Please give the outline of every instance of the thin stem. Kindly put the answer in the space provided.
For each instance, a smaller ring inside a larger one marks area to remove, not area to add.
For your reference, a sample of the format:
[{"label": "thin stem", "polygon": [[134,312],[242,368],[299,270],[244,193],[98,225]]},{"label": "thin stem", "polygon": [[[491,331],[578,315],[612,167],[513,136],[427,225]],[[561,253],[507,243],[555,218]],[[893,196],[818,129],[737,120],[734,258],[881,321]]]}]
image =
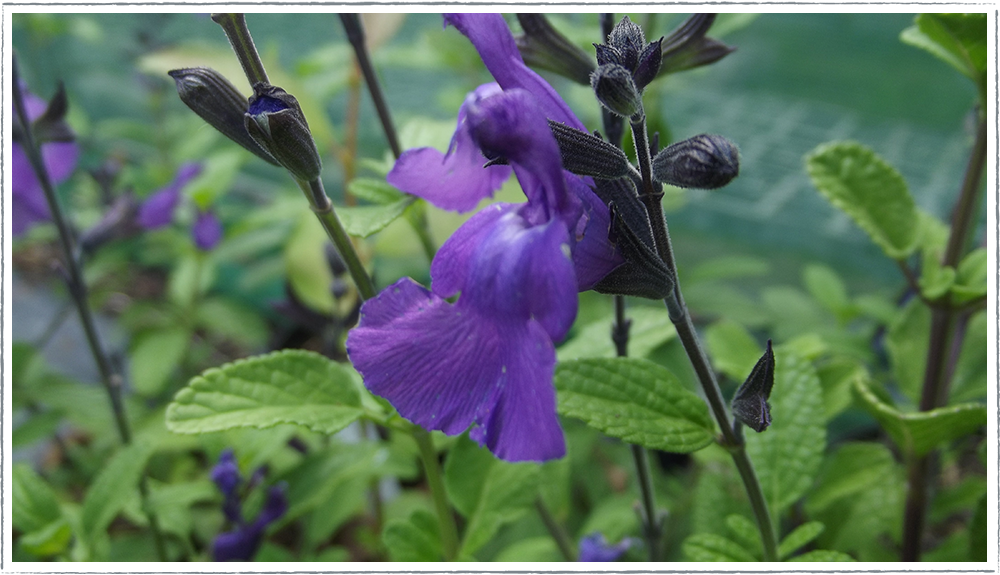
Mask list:
[{"label": "thin stem", "polygon": [[777,561],[777,540],[775,528],[759,481],[745,448],[745,441],[735,428],[711,365],[698,337],[693,321],[684,301],[676,274],[676,268],[669,233],[660,201],[662,194],[653,184],[651,178],[651,162],[644,116],[640,113],[632,118],[630,123],[638,157],[643,189],[639,195],[647,210],[658,254],[674,275],[674,289],[672,295],[664,300],[680,340],[699,380],[710,408],[722,432],[722,444],[731,453],[751,503],[761,535],[765,561]]},{"label": "thin stem", "polygon": [[352,13],[341,13],[339,15],[349,41],[354,49],[357,60],[363,74],[387,139],[394,156],[398,158],[401,154],[401,150],[389,109],[379,83],[369,56],[365,40],[364,31],[358,14]]},{"label": "thin stem", "polygon": [[326,194],[321,180],[317,178],[309,182],[296,180],[300,187],[309,199],[311,207],[347,266],[349,272],[357,287],[362,298],[368,300],[375,296],[375,288],[350,239],[338,217],[329,198]]},{"label": "thin stem", "polygon": [[542,520],[550,534],[553,538],[566,561],[572,562],[577,560],[577,555],[573,544],[565,530],[552,514],[540,496],[535,499],[535,506]]},{"label": "thin stem", "polygon": [[[920,411],[929,411],[946,404],[951,375],[947,367],[949,351],[952,350],[957,315],[963,311],[954,309],[947,300],[945,305],[931,305],[931,321],[928,348],[920,406]],[[951,230],[941,265],[955,267],[964,253],[972,230],[973,216],[976,210],[986,158],[987,132],[985,119],[981,119],[978,124],[976,137],[953,214]],[[930,479],[932,453],[922,457],[912,457],[908,464],[908,485],[904,519],[902,550],[902,561],[919,561],[922,551],[922,542],[928,499],[927,491]]]},{"label": "thin stem", "polygon": [[222,27],[234,50],[252,87],[258,83],[270,84],[267,75],[246,23],[244,13],[216,13],[211,15],[212,19]]},{"label": "thin stem", "polygon": [[[97,365],[102,384],[109,398],[117,429],[122,443],[128,445],[132,440],[132,433],[122,398],[122,377],[116,371],[100,340],[88,299],[88,290],[83,278],[80,262],[76,255],[80,253],[76,246],[43,160],[39,146],[35,140],[25,107],[20,85],[19,73],[16,57],[12,61],[12,92],[16,118],[21,127],[22,147],[43,190],[52,219],[57,228],[65,262],[67,288],[74,301],[88,345]],[[142,474],[139,484],[141,499],[148,520],[159,560],[166,561],[167,557],[162,533],[156,516],[148,507],[149,499],[146,477]]]},{"label": "thin stem", "polygon": [[418,445],[421,457],[439,521],[444,559],[450,561],[455,559],[458,549],[458,531],[451,510],[448,503],[438,459],[429,432],[418,427],[412,434]]},{"label": "thin stem", "polygon": [[637,468],[637,478],[642,498],[642,515],[644,535],[647,543],[649,562],[659,561],[659,546],[662,530],[660,517],[655,505],[655,495],[647,450],[642,446],[630,444],[631,452]]}]

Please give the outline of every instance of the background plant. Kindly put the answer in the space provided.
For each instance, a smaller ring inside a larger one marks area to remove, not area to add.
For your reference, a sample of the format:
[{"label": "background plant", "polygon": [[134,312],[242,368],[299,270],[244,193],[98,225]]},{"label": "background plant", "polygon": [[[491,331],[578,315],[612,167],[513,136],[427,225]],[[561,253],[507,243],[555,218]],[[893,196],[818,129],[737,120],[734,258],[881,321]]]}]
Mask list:
[{"label": "background plant", "polygon": [[[218,66],[199,46],[197,61],[184,56],[185,46],[158,45],[156,16],[137,26],[138,63],[159,73],[142,99],[127,91],[119,97],[152,114],[132,123],[113,117],[92,126],[70,90],[69,122],[78,131],[87,169],[118,160],[117,181],[78,173],[63,190],[77,228],[88,229],[107,211],[105,202],[130,188],[143,197],[169,184],[186,160],[203,160],[202,173],[183,188],[184,201],[169,226],[104,245],[86,261],[94,307],[115,310],[130,337],[127,407],[139,435],[148,438],[151,503],[166,532],[169,558],[207,557],[212,539],[224,529],[220,495],[207,476],[225,447],[235,447],[240,468],[247,475],[267,462],[266,484],[286,481],[289,509],[270,529],[256,559],[439,558],[448,544],[434,534],[439,510],[416,486],[423,484],[415,445],[402,421],[386,421],[387,438],[357,428],[357,444],[327,436],[361,412],[376,417],[385,407],[370,400],[349,370],[298,352],[286,352],[206,374],[190,389],[227,390],[235,369],[254,382],[256,364],[271,370],[299,370],[312,411],[294,403],[260,416],[288,397],[280,386],[260,398],[255,426],[296,420],[312,429],[281,424],[264,430],[235,428],[214,405],[182,423],[201,435],[173,435],[163,429],[163,405],[186,380],[204,369],[266,349],[301,345],[343,359],[342,336],[353,321],[357,303],[342,264],[327,259],[323,235],[287,176],[228,144],[176,102],[165,70],[210,62],[235,82],[242,76],[226,45],[217,41]],[[898,274],[893,268],[844,283],[842,262],[784,266],[788,249],[740,250],[694,232],[687,241],[675,239],[682,283],[727,393],[749,373],[767,337],[775,339],[779,366],[772,404],[775,425],[749,446],[780,527],[783,557],[808,544],[864,560],[897,559],[903,521],[903,463],[945,439],[929,511],[927,548],[939,559],[977,558],[985,508],[980,436],[957,439],[961,426],[926,427],[919,416],[901,415],[921,376],[907,372],[927,321],[923,304],[896,305]],[[15,524],[20,557],[154,558],[152,539],[137,491],[106,489],[110,478],[140,478],[145,457],[119,449],[102,395],[51,370],[30,344],[16,347],[14,400],[26,418],[15,429],[17,445],[55,445],[56,464],[15,470]],[[565,418],[569,458],[539,466],[498,462],[466,439],[432,438],[431,449],[445,456],[441,482],[462,526],[459,553],[482,559],[544,559],[567,554],[550,534],[546,514],[576,539],[600,530],[610,542],[641,534],[633,506],[631,452],[571,418]],[[403,273],[426,278],[426,263],[414,232],[425,218],[438,245],[458,223],[391,189],[381,181],[389,162],[358,73],[346,64],[352,49],[337,35],[292,66],[267,51],[270,34],[255,32],[270,76],[300,100],[324,162],[324,176],[348,231],[360,236],[385,225],[360,250],[384,286]],[[666,468],[653,456],[657,506],[670,511],[664,526],[662,556],[669,559],[746,559],[761,556],[749,511],[726,455],[711,447]],[[372,54],[376,64],[422,62],[425,74],[442,73],[440,126],[393,103],[393,78],[408,79],[400,68],[379,67],[406,146],[447,141],[460,97],[485,76],[467,45],[439,30],[438,21]],[[761,190],[753,167],[753,129],[768,135],[762,119],[688,120],[681,86],[723,74],[725,61],[699,76],[676,75],[652,85],[668,95],[648,115],[663,142],[702,131],[725,132],[743,147],[745,188],[686,195],[685,217],[707,220],[715,202],[732,203]],[[977,433],[982,406],[966,405],[985,394],[985,315],[971,305],[954,365],[951,414]],[[631,310],[630,356],[652,358],[693,390],[693,380],[663,310]],[[986,264],[985,251],[950,272],[934,265],[936,244],[921,245],[919,288],[924,298],[975,301]],[[585,296],[575,331],[559,351],[560,360],[611,355],[612,306],[605,298]],[[33,90],[48,96],[30,62],[55,38],[93,34],[95,19],[25,17],[15,38]],[[226,232],[212,251],[198,250],[190,232],[199,212],[214,207]],[[597,17],[581,18],[572,25],[553,17],[556,27],[583,48],[603,37]],[[940,162],[938,172],[906,176],[912,187],[926,178],[956,193],[965,161]],[[589,127],[600,125],[596,106],[565,84],[562,90]],[[54,236],[44,225],[16,247],[24,264]],[[857,146],[835,145],[812,157],[810,167],[826,157],[873,158]],[[876,420],[899,444],[891,449],[870,438]],[[247,492],[246,517],[255,517],[264,500],[262,490]],[[916,28],[932,39],[946,26],[925,15]],[[752,51],[752,31],[764,18],[726,42]],[[788,126],[817,125],[823,115],[778,117]],[[196,20],[202,42],[221,37],[215,23]],[[651,37],[672,27],[637,15]],[[283,320],[263,302],[281,299],[287,289]],[[627,556],[642,560],[647,550],[634,545]],[[954,89],[961,106],[975,91]],[[732,18],[715,24],[720,33],[741,20]],[[922,207],[944,216],[950,203]],[[881,390],[901,390],[894,407]],[[684,217],[669,216],[674,233]],[[379,483],[384,497],[367,499]],[[716,248],[725,259],[705,258]]]}]

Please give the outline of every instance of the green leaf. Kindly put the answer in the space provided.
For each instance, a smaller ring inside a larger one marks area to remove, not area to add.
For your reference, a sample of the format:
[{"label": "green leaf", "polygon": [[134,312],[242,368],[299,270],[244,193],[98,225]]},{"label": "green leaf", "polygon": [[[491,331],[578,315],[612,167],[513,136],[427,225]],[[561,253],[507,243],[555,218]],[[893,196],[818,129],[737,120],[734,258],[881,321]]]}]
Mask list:
[{"label": "green leaf", "polygon": [[922,260],[921,273],[918,282],[922,295],[929,300],[935,300],[946,294],[951,288],[955,281],[956,271],[952,266],[941,266],[941,254],[938,250],[925,246],[922,252]]},{"label": "green leaf", "polygon": [[132,349],[129,366],[132,383],[140,394],[153,397],[163,390],[172,375],[182,361],[191,337],[190,332],[184,327],[177,326],[146,332],[140,337]]},{"label": "green leaf", "polygon": [[285,272],[294,294],[307,306],[322,313],[329,313],[334,311],[336,303],[331,292],[330,287],[334,279],[326,260],[325,247],[329,242],[325,232],[314,215],[305,210],[299,218],[284,248]]},{"label": "green leaf", "polygon": [[915,19],[915,25],[901,32],[901,40],[906,43],[925,50],[952,66],[963,74],[978,82],[980,76],[986,72],[987,41],[987,18],[985,12],[971,14],[920,14]]},{"label": "green leaf", "polygon": [[542,536],[523,539],[516,542],[499,552],[493,561],[498,562],[551,562],[564,561],[565,559],[551,536]]},{"label": "green leaf", "polygon": [[138,485],[147,461],[154,451],[152,444],[137,438],[130,444],[119,450],[103,467],[91,484],[83,500],[80,520],[84,535],[90,539],[101,535],[117,514],[131,499],[136,497]]},{"label": "green leaf", "polygon": [[347,188],[350,194],[358,198],[374,204],[383,205],[392,204],[408,197],[403,193],[383,179],[369,178],[355,178],[348,183]]},{"label": "green leaf", "polygon": [[414,562],[423,561],[442,561],[442,546],[439,527],[436,517],[432,514],[424,510],[417,510],[411,514],[407,520],[394,520],[387,523],[382,535],[382,539],[394,561]]},{"label": "green leaf", "polygon": [[803,546],[811,542],[822,533],[825,527],[821,522],[815,521],[811,521],[799,526],[786,536],[780,543],[778,549],[779,558],[784,559]]},{"label": "green leaf", "polygon": [[705,342],[708,347],[715,368],[737,382],[743,382],[748,376],[762,354],[762,350],[760,346],[750,333],[739,324],[730,320],[722,320],[710,325],[705,334]]},{"label": "green leaf", "polygon": [[808,264],[803,272],[803,281],[810,294],[822,305],[841,321],[849,319],[853,314],[853,309],[845,285],[837,273],[829,267],[821,264]]},{"label": "green leaf", "polygon": [[734,535],[738,538],[739,542],[745,549],[752,550],[755,556],[760,557],[763,555],[763,546],[759,530],[756,523],[742,515],[737,514],[727,515],[726,522],[727,526]]},{"label": "green leaf", "polygon": [[886,446],[880,444],[859,442],[844,444],[825,460],[817,480],[817,487],[807,496],[806,509],[808,513],[813,514],[835,506],[841,502],[853,499],[860,493],[881,482],[891,473],[895,464],[893,455]]},{"label": "green leaf", "polygon": [[358,237],[368,237],[383,229],[403,214],[407,208],[416,201],[414,197],[406,197],[390,204],[382,205],[355,206],[341,207],[337,208],[337,214],[341,220],[346,231],[350,235]]},{"label": "green leaf", "polygon": [[38,413],[30,414],[28,419],[12,430],[11,448],[25,447],[43,439],[49,440],[54,436],[63,420],[63,413],[58,410],[51,410]]},{"label": "green leaf", "polygon": [[231,299],[220,297],[210,297],[201,302],[195,312],[197,324],[209,333],[218,336],[224,337],[251,348],[261,348],[266,345],[270,333],[268,324],[256,310]]},{"label": "green leaf", "polygon": [[318,354],[301,350],[286,350],[238,361],[208,370],[191,380],[188,386],[180,391],[168,407],[166,416],[168,429],[180,433],[202,433],[242,427],[268,428],[283,423],[302,425],[320,433],[330,434],[339,431],[362,415],[359,394],[349,369]]},{"label": "green leaf", "polygon": [[18,540],[19,545],[28,552],[40,557],[47,557],[65,552],[72,538],[72,529],[65,518],[60,518],[39,529],[22,535]]},{"label": "green leaf", "polygon": [[844,553],[838,551],[824,550],[815,550],[787,560],[795,562],[852,562],[857,561],[852,557]]},{"label": "green leaf", "polygon": [[171,272],[168,282],[168,293],[171,301],[180,308],[186,308],[199,295],[206,293],[213,284],[215,280],[217,269],[213,259],[202,252],[186,254],[180,258]]},{"label": "green leaf", "polygon": [[719,535],[702,533],[690,536],[683,542],[683,550],[689,561],[706,562],[750,562],[757,561],[751,553],[737,543]]},{"label": "green leaf", "polygon": [[[674,338],[676,333],[666,310],[661,307],[636,307],[628,308],[627,314],[632,322],[629,332],[629,343],[628,350],[631,357],[645,358],[656,348]],[[597,357],[616,358],[616,350],[610,335],[615,316],[608,315],[583,327],[573,338],[556,350],[558,361]]]},{"label": "green leaf", "polygon": [[[540,474],[540,465],[532,463],[510,463],[495,459],[485,476],[474,507],[468,517],[468,521],[458,555],[471,556],[494,536],[502,526],[518,519],[533,506],[537,493],[537,486]],[[449,490],[450,494],[455,492],[455,469],[451,472],[453,488]],[[481,460],[482,454],[470,455],[467,460]],[[488,453],[484,448],[475,447],[481,451]],[[467,499],[462,505],[468,509]]]},{"label": "green leaf", "polygon": [[966,401],[984,398],[987,393],[989,377],[987,362],[988,348],[989,347],[987,314],[985,310],[971,317],[967,323],[965,335],[952,383],[950,402]]},{"label": "green leaf", "polygon": [[931,317],[930,309],[915,297],[906,306],[890,326],[885,341],[893,372],[897,385],[906,397],[915,404],[919,403],[922,390],[928,346]]},{"label": "green leaf", "polygon": [[29,466],[19,462],[12,467],[12,521],[15,528],[23,532],[30,532],[42,529],[62,517],[59,502],[55,492],[50,485]]},{"label": "green leaf", "polygon": [[464,433],[449,452],[444,466],[445,486],[449,501],[466,519],[474,513],[482,493],[485,482],[497,459],[487,450],[481,448]]},{"label": "green leaf", "polygon": [[917,456],[925,455],[940,444],[968,435],[987,423],[987,414],[985,404],[967,403],[921,412],[903,413],[881,401],[870,389],[866,377],[862,376],[855,380],[854,390],[863,407],[875,417],[894,441],[905,453]]},{"label": "green leaf", "polygon": [[604,534],[608,541],[618,541],[637,532],[640,528],[639,521],[634,505],[636,501],[634,494],[622,494],[609,495],[595,505],[578,533],[585,535],[596,532]]},{"label": "green leaf", "polygon": [[954,284],[951,289],[953,301],[959,305],[985,296],[987,292],[988,254],[985,248],[977,248],[964,257],[959,264]]},{"label": "green leaf", "polygon": [[802,358],[782,346],[775,349],[775,381],[770,399],[772,424],[765,432],[750,434],[746,437],[747,451],[754,462],[764,495],[768,499],[771,512],[776,515],[800,498],[811,486],[818,470],[826,447],[826,434],[821,384],[813,367]]},{"label": "green leaf", "polygon": [[595,358],[558,363],[554,381],[558,392],[558,411],[564,415],[581,419],[606,434],[645,447],[681,453],[695,451],[713,442],[715,429],[704,402],[696,395],[685,388],[669,370],[648,360],[625,358],[600,359]]},{"label": "green leaf", "polygon": [[984,562],[988,560],[987,547],[987,531],[988,513],[987,502],[988,496],[985,492],[977,504],[973,515],[969,525],[969,557],[970,561]]},{"label": "green leaf", "polygon": [[824,419],[828,422],[849,407],[852,402],[852,390],[854,379],[864,368],[858,360],[846,357],[836,357],[817,367],[817,374],[821,382],[823,393]]},{"label": "green leaf", "polygon": [[917,247],[919,238],[918,214],[906,183],[898,172],[870,149],[858,143],[845,141],[822,144],[806,156],[806,166],[813,183],[830,202],[848,214],[883,250],[890,258],[901,259],[910,255]]}]

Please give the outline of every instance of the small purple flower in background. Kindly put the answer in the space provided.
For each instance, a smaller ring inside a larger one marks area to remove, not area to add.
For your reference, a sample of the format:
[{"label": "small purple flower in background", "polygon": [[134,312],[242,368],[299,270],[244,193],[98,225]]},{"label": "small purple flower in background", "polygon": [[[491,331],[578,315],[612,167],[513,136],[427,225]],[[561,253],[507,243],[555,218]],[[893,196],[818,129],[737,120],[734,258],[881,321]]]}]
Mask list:
[{"label": "small purple flower in background", "polygon": [[610,545],[603,534],[599,532],[595,532],[581,539],[579,547],[579,562],[612,562],[616,561],[630,549],[635,541],[633,538],[624,538],[618,544]]},{"label": "small purple flower in background", "polygon": [[195,244],[201,251],[210,251],[221,241],[223,232],[221,224],[216,216],[211,210],[202,211],[199,208],[195,223],[192,228],[192,236]]},{"label": "small purple flower in background", "polygon": [[184,186],[201,172],[201,165],[197,163],[186,163],[180,167],[173,181],[168,185],[150,195],[140,207],[138,217],[140,225],[149,230],[160,228],[170,224],[173,218],[174,213],[180,201],[181,191]]},{"label": "small purple flower in background", "polygon": [[[218,562],[229,561],[250,561],[258,550],[262,541],[264,532],[268,525],[277,520],[287,511],[288,505],[283,484],[270,487],[263,507],[252,523],[243,521],[239,488],[243,480],[238,468],[232,449],[227,449],[220,455],[219,462],[212,470],[211,477],[224,495],[223,511],[228,521],[234,525],[233,529],[219,534],[213,542],[213,560]],[[263,472],[259,469],[250,480],[248,488],[252,488],[261,479]]]},{"label": "small purple flower in background", "polygon": [[[39,222],[49,221],[51,217],[42,187],[32,168],[27,156],[21,144],[14,142],[11,150],[12,158],[11,169],[12,183],[11,198],[12,220],[12,232],[15,237],[21,236]],[[65,181],[73,173],[80,153],[75,143],[66,141],[41,141],[41,152],[44,165],[53,186]],[[32,122],[45,113],[47,105],[43,100],[29,93],[23,86],[22,91],[28,120]]]},{"label": "small purple flower in background", "polygon": [[[548,125],[549,118],[583,130],[582,125],[548,83],[524,65],[509,30],[500,15],[470,14],[445,17],[474,43],[499,85],[482,86],[468,96],[460,111],[457,130],[447,154],[427,149],[409,151],[399,159],[388,181],[447,210],[468,211],[497,188],[512,169],[529,201],[523,204],[492,204],[472,217],[441,247],[431,265],[432,291],[405,277],[363,306],[360,324],[348,335],[348,353],[370,391],[389,400],[402,416],[422,427],[456,435],[474,425],[469,436],[506,461],[543,461],[564,456],[565,443],[558,417],[552,380],[555,366],[554,343],[565,337],[577,314],[577,291],[590,288],[623,261],[607,239],[609,212],[589,187],[590,180],[562,170],[559,147]],[[503,157],[511,165],[482,168],[488,159]],[[460,294],[454,305],[444,299]]]}]

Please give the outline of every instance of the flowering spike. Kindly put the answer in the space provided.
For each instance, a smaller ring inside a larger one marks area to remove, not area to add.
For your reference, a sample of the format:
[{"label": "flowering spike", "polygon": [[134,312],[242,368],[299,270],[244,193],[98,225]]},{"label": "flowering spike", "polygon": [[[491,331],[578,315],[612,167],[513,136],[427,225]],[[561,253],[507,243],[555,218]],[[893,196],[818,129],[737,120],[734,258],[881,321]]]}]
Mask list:
[{"label": "flowering spike", "polygon": [[258,83],[253,86],[254,94],[250,99],[248,108],[244,116],[244,125],[251,138],[294,176],[302,181],[310,181],[318,177],[321,171],[321,161],[304,115],[296,99],[281,88],[262,83]]},{"label": "flowering spike", "polygon": [[758,432],[763,432],[771,423],[770,406],[768,401],[774,382],[774,373],[775,363],[771,340],[767,340],[767,350],[757,363],[744,383],[737,391],[732,401],[732,409],[736,419]]},{"label": "flowering spike", "polygon": [[739,151],[735,144],[723,136],[703,134],[673,144],[659,152],[652,161],[652,174],[654,179],[660,182],[683,188],[715,189],[724,186],[739,174]]}]

